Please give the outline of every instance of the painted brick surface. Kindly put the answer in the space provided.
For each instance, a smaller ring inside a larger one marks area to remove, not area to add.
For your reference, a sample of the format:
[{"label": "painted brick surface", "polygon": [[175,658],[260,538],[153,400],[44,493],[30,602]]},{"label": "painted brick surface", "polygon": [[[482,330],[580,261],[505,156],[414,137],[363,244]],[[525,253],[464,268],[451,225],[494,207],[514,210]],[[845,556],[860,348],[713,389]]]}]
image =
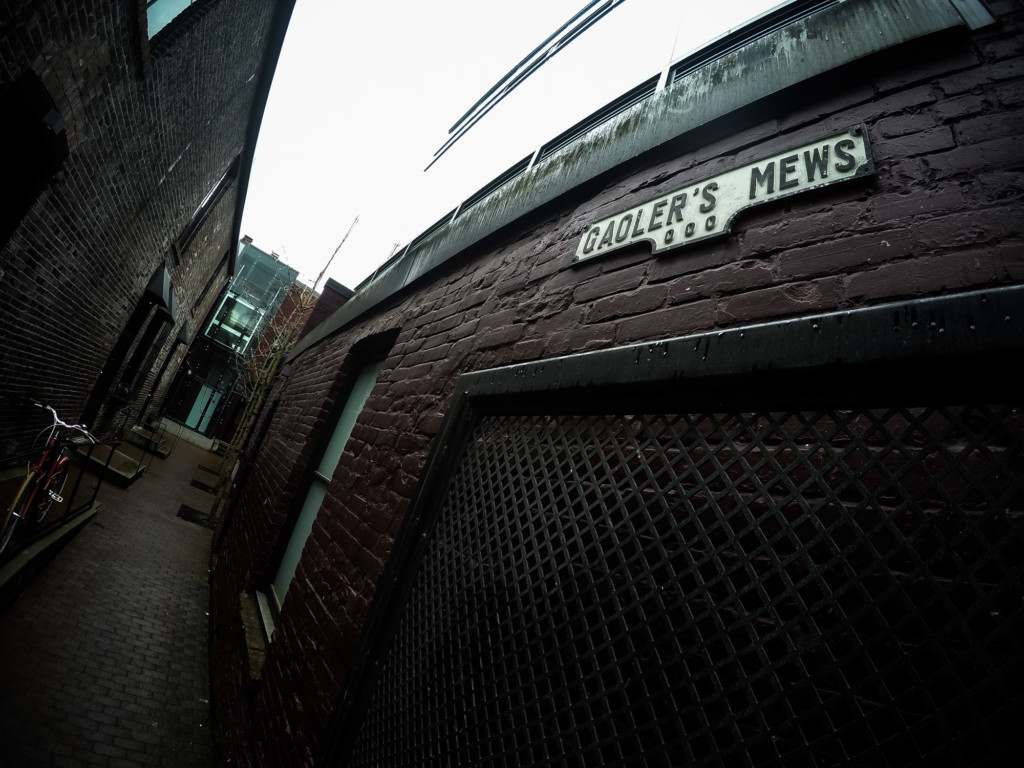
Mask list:
[{"label": "painted brick surface", "polygon": [[[275,388],[276,410],[239,486],[214,573],[217,685],[225,761],[232,765],[309,765],[318,754],[379,577],[461,373],[513,363],[783,318],[1021,281],[1024,212],[1018,118],[1021,100],[1020,33],[1024,10],[1006,1],[993,6],[1000,14],[999,26],[944,39],[900,68],[891,56],[880,65],[845,72],[812,100],[780,101],[771,117],[738,131],[718,133],[688,152],[657,157],[504,232],[501,238],[423,279],[385,306],[301,354]],[[751,210],[737,220],[732,237],[655,257],[643,246],[574,266],[570,262],[584,224],[717,172],[857,122],[866,125],[877,163],[877,176]],[[241,629],[235,602],[240,591],[265,588],[276,567],[279,548],[308,483],[308,466],[331,428],[332,413],[357,365],[357,343],[387,331],[397,334],[340,462],[285,601],[258,691],[247,690],[238,676]]]}]

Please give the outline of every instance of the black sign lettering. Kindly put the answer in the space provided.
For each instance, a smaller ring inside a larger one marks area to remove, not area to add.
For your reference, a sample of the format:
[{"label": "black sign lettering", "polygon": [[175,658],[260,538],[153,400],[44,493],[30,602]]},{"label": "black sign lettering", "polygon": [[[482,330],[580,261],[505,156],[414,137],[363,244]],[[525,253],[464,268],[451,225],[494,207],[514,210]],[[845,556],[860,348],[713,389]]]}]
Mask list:
[{"label": "black sign lettering", "polygon": [[644,210],[640,209],[637,213],[636,223],[631,234],[631,237],[636,237],[645,233],[645,229],[641,226],[641,222],[643,218]]},{"label": "black sign lettering", "polygon": [[816,138],[703,177],[596,221],[581,224],[581,235],[576,247],[575,261],[592,259],[635,243],[648,242],[654,253],[683,247],[728,234],[740,214],[749,209],[784,198],[870,175],[875,172],[867,132],[863,126],[855,126],[848,129],[820,135]]},{"label": "black sign lettering", "polygon": [[708,213],[712,211],[716,204],[717,200],[713,192],[719,190],[719,184],[716,182],[711,182],[706,185],[702,193],[702,198],[706,201],[699,206],[700,213]]},{"label": "black sign lettering", "polygon": [[804,151],[805,164],[808,182],[814,182],[816,171],[823,178],[827,178],[829,148],[827,144],[820,148],[813,148],[813,158],[810,151]]},{"label": "black sign lettering", "polygon": [[683,222],[683,209],[687,197],[687,193],[681,193],[673,196],[666,223],[670,225],[679,222]]},{"label": "black sign lettering", "polygon": [[795,172],[799,156],[794,154],[786,157],[780,161],[779,186],[780,190],[785,189],[789,189],[798,186],[800,180],[791,177]]},{"label": "black sign lettering", "polygon": [[632,214],[626,214],[619,222],[615,238],[616,242],[621,242],[629,236],[629,231],[632,224],[633,217]]},{"label": "black sign lettering", "polygon": [[762,184],[766,186],[766,192],[771,195],[774,191],[774,163],[769,163],[762,173],[755,165],[751,170],[749,199],[755,199],[757,192],[757,187]]},{"label": "black sign lettering", "polygon": [[843,139],[835,144],[834,150],[836,157],[843,161],[835,163],[835,170],[841,173],[845,173],[853,170],[858,160],[852,155],[847,151],[856,149],[856,143],[849,139]]},{"label": "black sign lettering", "polygon": [[669,201],[663,200],[655,204],[652,210],[651,220],[648,226],[648,231],[651,231],[662,228],[663,224],[659,219],[664,215],[664,210]]}]

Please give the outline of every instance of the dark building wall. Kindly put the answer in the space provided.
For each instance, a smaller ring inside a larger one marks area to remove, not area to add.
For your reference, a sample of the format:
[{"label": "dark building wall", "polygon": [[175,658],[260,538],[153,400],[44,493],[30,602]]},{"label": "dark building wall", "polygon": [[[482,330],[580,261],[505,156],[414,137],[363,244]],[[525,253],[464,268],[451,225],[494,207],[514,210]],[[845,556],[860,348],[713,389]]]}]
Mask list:
[{"label": "dark building wall", "polygon": [[[0,412],[3,455],[22,450],[36,423],[23,423],[15,400],[26,395],[52,402],[66,419],[78,419],[105,367],[121,366],[134,350],[135,338],[117,360],[108,359],[158,267],[167,267],[175,295],[178,317],[132,401],[132,411],[141,408],[179,331],[191,337],[228,275],[222,263],[232,244],[239,180],[230,180],[188,243],[181,239],[199,205],[243,150],[275,3],[270,0],[222,0],[197,4],[150,43],[138,21],[145,18],[145,2],[7,2],[0,37],[0,88],[34,72],[66,122],[68,156],[29,207],[2,248],[0,283],[0,386],[5,396]],[[124,418],[101,393],[95,420],[100,433],[111,434]],[[152,315],[142,313],[139,334]]]},{"label": "dark building wall", "polygon": [[317,301],[313,307],[309,317],[304,326],[300,337],[305,335],[329,317],[352,297],[352,291],[332,278],[328,278]]},{"label": "dark building wall", "polygon": [[[1024,278],[1020,121],[1024,99],[1020,41],[1024,13],[1017,2],[991,2],[999,23],[973,32],[961,27],[854,63],[773,96],[627,162],[475,243],[360,315],[344,315],[353,302],[320,327],[276,384],[235,499],[213,575],[217,704],[226,758],[234,765],[309,765],[321,749],[378,581],[461,373],[792,317],[1022,282]],[[573,252],[588,223],[737,166],[857,124],[867,127],[877,174],[748,211],[738,218],[730,237],[653,257],[646,243],[573,266]],[[357,368],[375,342],[387,349],[384,365],[336,470],[289,590],[258,683],[248,676],[238,595],[268,586],[315,462]]]}]

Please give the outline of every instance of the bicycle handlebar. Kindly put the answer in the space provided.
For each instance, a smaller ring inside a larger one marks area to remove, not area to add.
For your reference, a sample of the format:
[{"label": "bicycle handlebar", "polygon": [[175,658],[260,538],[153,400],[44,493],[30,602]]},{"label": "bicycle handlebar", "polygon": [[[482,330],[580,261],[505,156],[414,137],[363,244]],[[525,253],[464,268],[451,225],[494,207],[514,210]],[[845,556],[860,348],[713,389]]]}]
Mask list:
[{"label": "bicycle handlebar", "polygon": [[53,429],[60,427],[66,429],[81,432],[91,443],[95,444],[99,441],[90,433],[89,433],[85,424],[69,424],[60,419],[56,411],[52,406],[42,403],[36,401],[32,401],[35,406],[50,411],[53,421]]}]

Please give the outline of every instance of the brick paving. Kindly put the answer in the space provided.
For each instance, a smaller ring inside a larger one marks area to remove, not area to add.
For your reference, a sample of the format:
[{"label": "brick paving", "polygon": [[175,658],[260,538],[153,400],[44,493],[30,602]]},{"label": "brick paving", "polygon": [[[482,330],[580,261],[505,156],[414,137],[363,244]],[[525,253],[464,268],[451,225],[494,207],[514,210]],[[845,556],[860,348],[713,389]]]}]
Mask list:
[{"label": "brick paving", "polygon": [[214,757],[209,699],[208,634],[210,530],[176,517],[181,504],[208,512],[213,496],[191,485],[192,479],[213,483],[216,477],[198,467],[218,468],[220,457],[180,440],[168,460],[154,459],[147,473],[127,490],[104,484],[100,491],[101,510],[0,617],[0,766],[209,767]]}]

